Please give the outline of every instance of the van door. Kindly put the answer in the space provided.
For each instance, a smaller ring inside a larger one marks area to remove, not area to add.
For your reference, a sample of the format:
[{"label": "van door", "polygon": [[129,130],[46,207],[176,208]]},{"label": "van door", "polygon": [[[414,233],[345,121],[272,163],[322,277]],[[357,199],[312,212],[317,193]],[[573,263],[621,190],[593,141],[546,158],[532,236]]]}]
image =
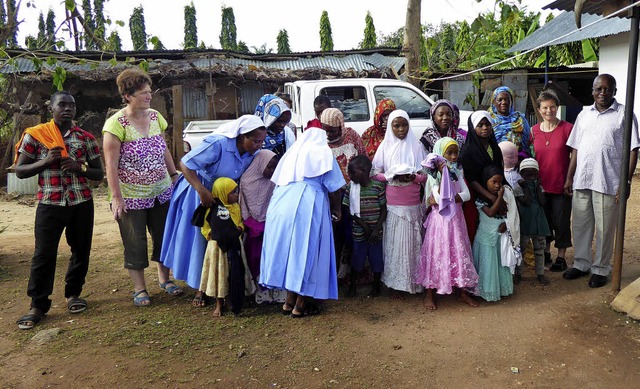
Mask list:
[{"label": "van door", "polygon": [[412,130],[418,139],[419,139],[424,131],[431,123],[430,110],[432,103],[425,94],[417,89],[413,89],[407,86],[401,85],[378,85],[373,87],[373,92],[375,99],[375,107],[382,100],[387,98],[393,100],[397,109],[401,109],[407,112],[411,121]]},{"label": "van door", "polygon": [[299,134],[301,133],[304,125],[302,121],[302,113],[300,105],[301,98],[300,93],[300,87],[291,82],[287,82],[289,83],[285,83],[284,89],[284,93],[289,94],[292,100],[292,105],[291,109],[292,117],[290,122],[296,126],[296,133]]},{"label": "van door", "polygon": [[370,109],[370,96],[368,96],[366,87],[362,85],[342,85],[340,86],[332,86],[320,88],[317,94],[321,94],[326,95],[330,99],[332,107],[340,109],[344,115],[345,121],[345,125],[352,128],[361,134],[373,123],[373,113]]}]

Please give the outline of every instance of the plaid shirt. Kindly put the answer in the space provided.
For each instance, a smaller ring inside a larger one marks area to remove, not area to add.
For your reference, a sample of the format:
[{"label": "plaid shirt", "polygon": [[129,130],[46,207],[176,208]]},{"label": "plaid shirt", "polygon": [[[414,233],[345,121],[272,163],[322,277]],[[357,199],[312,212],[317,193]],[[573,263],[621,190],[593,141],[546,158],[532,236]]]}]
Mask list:
[{"label": "plaid shirt", "polygon": [[[63,206],[72,206],[90,200],[92,194],[86,177],[72,173],[63,173],[59,163],[54,163],[39,174],[37,199],[44,204]],[[95,137],[77,126],[73,126],[63,137],[65,145],[70,157],[80,163],[100,157],[100,152]],[[46,159],[48,152],[47,148],[28,134],[26,134],[18,152],[36,161]]]}]

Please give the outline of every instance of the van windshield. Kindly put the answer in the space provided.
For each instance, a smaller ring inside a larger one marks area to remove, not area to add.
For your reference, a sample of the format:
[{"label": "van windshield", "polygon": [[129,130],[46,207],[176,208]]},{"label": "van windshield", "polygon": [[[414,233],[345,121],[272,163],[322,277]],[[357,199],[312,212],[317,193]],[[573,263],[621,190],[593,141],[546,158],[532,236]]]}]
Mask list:
[{"label": "van windshield", "polygon": [[345,122],[353,122],[368,121],[370,118],[369,105],[367,99],[366,88],[359,86],[345,86],[343,87],[330,87],[321,89],[320,94],[326,95],[330,99],[332,107],[340,109],[344,116]]},{"label": "van windshield", "polygon": [[374,94],[376,101],[376,106],[382,99],[389,99],[393,100],[397,108],[406,111],[411,119],[430,119],[430,110],[431,104],[425,99],[414,91],[408,88],[400,86],[378,86],[374,88]]}]

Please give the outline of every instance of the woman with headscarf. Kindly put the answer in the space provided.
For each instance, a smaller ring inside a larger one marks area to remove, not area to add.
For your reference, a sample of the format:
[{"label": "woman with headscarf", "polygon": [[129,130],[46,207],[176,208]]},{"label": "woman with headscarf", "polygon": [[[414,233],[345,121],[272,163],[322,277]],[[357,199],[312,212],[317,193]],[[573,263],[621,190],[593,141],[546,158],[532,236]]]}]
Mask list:
[{"label": "woman with headscarf", "polygon": [[505,86],[501,86],[495,89],[492,98],[492,104],[488,111],[490,115],[495,137],[498,143],[506,140],[512,142],[517,146],[520,160],[531,156],[530,143],[530,126],[524,114],[514,110],[514,96],[512,90]]},{"label": "woman with headscarf", "polygon": [[435,102],[430,109],[431,122],[424,131],[420,141],[424,146],[428,154],[431,153],[436,142],[443,137],[448,137],[456,140],[461,148],[464,144],[465,138],[458,130],[459,118],[457,123],[453,105],[448,100],[442,99]]},{"label": "woman with headscarf", "polygon": [[503,157],[493,132],[490,114],[486,111],[476,111],[469,117],[468,124],[468,131],[465,145],[461,148],[460,160],[471,196],[470,201],[464,203],[463,208],[467,225],[470,241],[473,244],[479,220],[479,215],[475,205],[475,200],[480,197],[494,203],[497,197],[490,193],[483,185],[483,179],[482,172],[485,167],[489,165],[495,165],[503,170]]},{"label": "woman with headscarf", "polygon": [[259,282],[263,286],[269,288],[282,288],[287,290],[287,297],[282,309],[283,313],[295,318],[303,317],[314,312],[311,308],[309,298],[320,299],[338,299],[336,262],[331,221],[341,219],[339,189],[346,184],[337,163],[327,143],[326,133],[320,128],[310,128],[301,134],[297,141],[283,156],[272,177],[272,181],[277,185],[273,193],[267,212],[263,244]]},{"label": "woman with headscarf", "polygon": [[[244,242],[244,247],[249,270],[253,279],[257,282],[260,272],[260,264],[267,209],[275,186],[271,179],[278,162],[278,157],[272,152],[268,150],[263,150],[258,153],[249,167],[242,176],[240,180],[240,206],[245,227]],[[284,302],[284,295],[276,290],[257,290],[255,296],[256,302],[259,304],[277,301]]]},{"label": "woman with headscarf", "polygon": [[[201,204],[208,208],[214,206],[214,198],[211,191],[214,181],[220,177],[227,177],[237,181],[252,161],[256,152],[262,147],[266,134],[263,121],[253,115],[245,115],[219,127],[215,132],[203,139],[202,143],[185,155],[180,162],[180,169],[183,173],[175,185],[166,221],[160,260],[166,266],[172,269],[175,277],[185,281],[191,288],[198,289],[200,284],[203,260],[207,242],[198,228],[190,223],[195,210]],[[201,307],[205,305],[203,293],[198,291],[193,301],[194,306]]]},{"label": "woman with headscarf", "polygon": [[289,107],[284,100],[272,94],[266,94],[259,99],[255,111],[255,115],[262,119],[267,130],[267,134],[263,148],[274,152],[280,158],[291,146],[295,141],[295,135],[291,129],[287,125],[291,119],[291,112]]},{"label": "woman with headscarf", "polygon": [[419,172],[422,168],[421,163],[427,155],[423,147],[410,129],[409,115],[404,110],[395,110],[389,115],[386,134],[376,153],[372,162],[372,171],[374,179],[388,183],[386,188],[387,204],[387,218],[385,222],[383,239],[384,255],[384,271],[381,279],[392,291],[391,298],[402,299],[401,291],[413,294],[421,292],[422,287],[414,283],[414,278],[420,256],[422,240],[422,221],[424,214],[424,207],[421,202],[421,188],[427,177]]},{"label": "woman with headscarf", "polygon": [[380,144],[384,138],[387,126],[387,121],[390,113],[396,109],[395,103],[390,99],[383,99],[378,104],[374,113],[374,124],[366,130],[362,135],[362,141],[366,150],[366,154],[370,160],[373,160],[375,154]]}]

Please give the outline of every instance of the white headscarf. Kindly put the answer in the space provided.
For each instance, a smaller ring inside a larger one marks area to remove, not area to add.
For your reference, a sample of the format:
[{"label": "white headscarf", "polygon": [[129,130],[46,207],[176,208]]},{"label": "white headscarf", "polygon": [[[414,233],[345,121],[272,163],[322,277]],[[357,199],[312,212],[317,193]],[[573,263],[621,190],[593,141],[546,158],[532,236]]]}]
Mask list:
[{"label": "white headscarf", "polygon": [[262,120],[258,117],[253,115],[243,115],[237,119],[226,123],[217,128],[213,133],[218,135],[222,135],[228,138],[236,138],[240,134],[245,134],[250,132],[257,128],[266,127]]},{"label": "white headscarf", "polygon": [[395,118],[401,117],[406,119],[410,126],[410,120],[408,114],[403,110],[395,110],[389,116],[387,122],[387,128],[384,140],[380,144],[372,162],[373,172],[376,173],[382,172],[387,173],[392,172],[395,174],[411,174],[415,173],[422,168],[421,163],[426,157],[426,151],[421,143],[417,140],[410,127],[407,136],[402,140],[396,137],[392,129],[392,123]]},{"label": "white headscarf", "polygon": [[485,118],[490,122],[488,123],[492,123],[492,119],[490,114],[486,111],[475,111],[471,114],[470,118],[474,128],[470,128],[469,131],[470,131],[474,130],[483,118]]},{"label": "white headscarf", "polygon": [[305,178],[317,177],[331,170],[335,159],[332,152],[327,143],[326,132],[319,128],[310,127],[303,132],[292,146],[281,158],[271,179],[276,184],[280,186],[286,185],[292,182],[302,181]]}]

